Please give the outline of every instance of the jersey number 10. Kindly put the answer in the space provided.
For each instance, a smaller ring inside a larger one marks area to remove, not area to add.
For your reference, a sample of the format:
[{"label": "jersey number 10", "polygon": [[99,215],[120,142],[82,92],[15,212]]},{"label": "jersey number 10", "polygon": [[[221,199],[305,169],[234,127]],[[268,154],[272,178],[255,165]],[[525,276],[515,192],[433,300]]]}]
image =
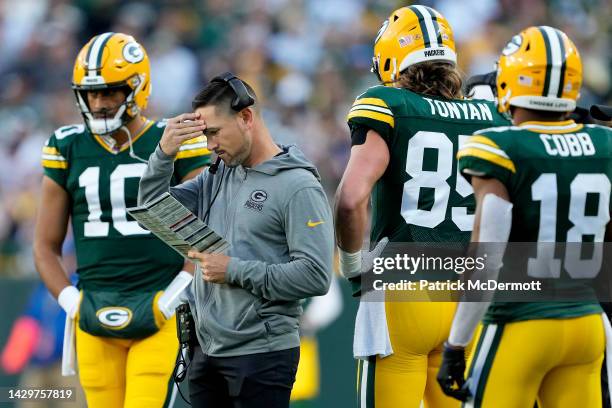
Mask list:
[{"label": "jersey number 10", "polygon": [[[140,227],[136,221],[128,221],[127,218],[125,198],[125,179],[130,178],[141,178],[146,168],[146,164],[142,163],[119,164],[110,175],[110,199],[112,210],[113,227],[122,235],[150,234],[150,232]],[[87,168],[79,177],[79,186],[85,188],[85,195],[89,214],[88,221],[84,223],[84,237],[103,237],[108,236],[109,232],[110,223],[101,221],[102,211],[100,201],[99,189],[100,167],[96,166]]]}]

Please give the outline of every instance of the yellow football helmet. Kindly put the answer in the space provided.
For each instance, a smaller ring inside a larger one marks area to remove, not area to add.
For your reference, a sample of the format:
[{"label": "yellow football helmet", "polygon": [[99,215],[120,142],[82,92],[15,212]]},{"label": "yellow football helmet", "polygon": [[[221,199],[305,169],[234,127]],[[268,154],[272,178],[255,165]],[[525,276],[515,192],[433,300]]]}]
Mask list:
[{"label": "yellow football helmet", "polygon": [[497,65],[497,76],[496,83],[498,103],[498,111],[503,112],[509,111],[510,105],[537,110],[564,112],[569,112],[575,109],[582,81],[582,65],[580,56],[576,47],[566,34],[559,30],[548,26],[528,27],[513,37],[503,50]]},{"label": "yellow football helmet", "polygon": [[417,5],[396,9],[384,23],[378,32],[374,45],[374,53],[372,70],[383,84],[392,85],[398,78],[400,73],[413,64],[429,61],[444,61],[456,65],[456,55],[454,37],[449,23],[439,12],[429,7]]},{"label": "yellow football helmet", "polygon": [[[80,50],[75,62],[73,72],[72,87],[75,92],[78,107],[82,114],[86,124],[92,133],[102,135],[111,133],[122,127],[146,108],[151,90],[150,77],[150,66],[149,59],[145,50],[132,36],[120,33],[107,32],[94,37]],[[88,91],[106,89],[124,87],[128,95],[125,101],[120,107],[113,118],[95,119],[89,109],[86,93]]]}]

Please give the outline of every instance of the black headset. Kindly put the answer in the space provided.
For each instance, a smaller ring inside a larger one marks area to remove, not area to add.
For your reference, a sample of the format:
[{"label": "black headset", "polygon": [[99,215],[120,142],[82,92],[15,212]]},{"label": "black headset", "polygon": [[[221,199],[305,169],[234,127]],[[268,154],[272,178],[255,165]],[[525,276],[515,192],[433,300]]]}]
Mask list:
[{"label": "black headset", "polygon": [[231,103],[231,107],[233,110],[238,112],[254,104],[255,99],[249,92],[243,82],[231,72],[228,71],[213,78],[210,82],[220,82],[228,84],[232,89],[235,95]]},{"label": "black headset", "polygon": [[[230,86],[235,95],[231,102],[231,106],[232,110],[239,112],[255,103],[255,99],[249,92],[242,80],[236,77],[232,72],[228,71],[211,79],[209,83],[220,82]],[[217,160],[210,166],[209,171],[212,175],[216,174],[221,162],[221,158],[217,158]]]}]

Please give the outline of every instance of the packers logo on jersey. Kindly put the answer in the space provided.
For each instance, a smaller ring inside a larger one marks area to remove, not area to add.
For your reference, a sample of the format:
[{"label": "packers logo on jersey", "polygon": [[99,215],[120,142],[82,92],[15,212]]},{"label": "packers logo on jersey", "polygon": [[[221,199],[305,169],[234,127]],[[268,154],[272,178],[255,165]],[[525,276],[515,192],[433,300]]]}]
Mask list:
[{"label": "packers logo on jersey", "polygon": [[132,311],[125,307],[105,307],[100,309],[96,313],[96,315],[101,324],[105,327],[109,329],[115,330],[119,330],[124,328],[128,326],[132,319]]}]

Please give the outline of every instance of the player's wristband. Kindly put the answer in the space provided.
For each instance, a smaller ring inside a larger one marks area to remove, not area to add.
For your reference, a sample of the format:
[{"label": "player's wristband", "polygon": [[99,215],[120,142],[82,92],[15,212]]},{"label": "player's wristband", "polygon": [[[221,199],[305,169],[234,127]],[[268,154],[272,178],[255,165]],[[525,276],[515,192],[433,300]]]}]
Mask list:
[{"label": "player's wristband", "polygon": [[355,277],[361,274],[362,258],[361,251],[350,253],[338,248],[339,252],[339,260],[340,272],[345,278],[350,279]]},{"label": "player's wristband", "polygon": [[181,271],[166,288],[163,293],[158,299],[157,305],[160,310],[166,319],[169,319],[175,312],[176,308],[181,302],[182,298],[181,296],[184,291],[191,283],[193,279],[193,275],[186,271]]},{"label": "player's wristband", "polygon": [[67,314],[70,318],[74,318],[78,310],[80,299],[80,292],[76,287],[71,285],[72,286],[66,286],[60,293],[58,297],[58,303]]}]

